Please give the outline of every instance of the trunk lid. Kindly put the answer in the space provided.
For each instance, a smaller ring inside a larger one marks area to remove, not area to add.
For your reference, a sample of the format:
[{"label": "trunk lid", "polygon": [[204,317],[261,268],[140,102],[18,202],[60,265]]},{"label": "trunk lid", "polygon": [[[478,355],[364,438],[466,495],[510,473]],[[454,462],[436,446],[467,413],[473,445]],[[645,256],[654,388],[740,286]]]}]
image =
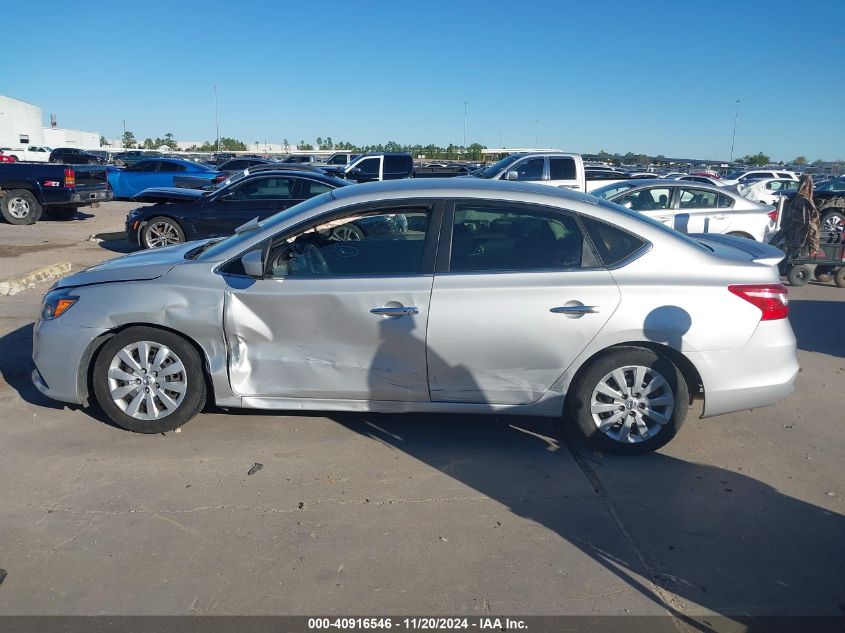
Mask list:
[{"label": "trunk lid", "polygon": [[773,246],[745,238],[728,235],[708,233],[704,234],[690,234],[689,237],[712,249],[717,256],[737,261],[746,261],[773,266],[777,266],[785,257],[784,252]]}]

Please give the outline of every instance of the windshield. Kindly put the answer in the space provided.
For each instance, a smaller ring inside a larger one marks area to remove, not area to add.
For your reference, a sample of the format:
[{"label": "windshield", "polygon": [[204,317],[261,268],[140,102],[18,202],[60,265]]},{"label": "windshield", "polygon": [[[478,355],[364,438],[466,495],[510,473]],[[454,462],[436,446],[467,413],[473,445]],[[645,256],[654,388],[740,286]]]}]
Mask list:
[{"label": "windshield", "polygon": [[224,239],[203,246],[201,250],[189,252],[186,257],[203,261],[215,259],[227,251],[251,240],[257,233],[285,222],[296,216],[307,212],[328,202],[333,199],[331,192],[326,192],[302,202],[263,220],[258,223],[258,231],[249,231],[239,234],[234,234]]},{"label": "windshield", "polygon": [[609,184],[591,191],[590,194],[603,199],[609,199],[617,194],[633,187],[640,186],[640,183],[634,182],[616,182],[618,183]]},{"label": "windshield", "polygon": [[725,177],[725,179],[730,180],[735,180],[742,176],[745,172],[741,171],[733,171],[728,173]]},{"label": "windshield", "polygon": [[512,154],[502,159],[490,166],[477,172],[474,172],[474,175],[483,178],[491,178],[493,177],[506,167],[524,155],[518,154]]}]

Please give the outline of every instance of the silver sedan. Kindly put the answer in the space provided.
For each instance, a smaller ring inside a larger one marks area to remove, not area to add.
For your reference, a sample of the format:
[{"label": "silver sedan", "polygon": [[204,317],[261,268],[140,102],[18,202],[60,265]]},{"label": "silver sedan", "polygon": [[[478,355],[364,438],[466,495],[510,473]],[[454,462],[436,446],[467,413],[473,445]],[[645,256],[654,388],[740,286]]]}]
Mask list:
[{"label": "silver sedan", "polygon": [[270,409],[513,414],[551,416],[601,449],[631,454],[653,450],[668,442],[680,429],[694,396],[704,396],[704,417],[770,404],[790,394],[798,370],[796,342],[787,318],[787,298],[775,267],[783,254],[773,247],[726,235],[687,236],[616,204],[585,195],[542,186],[471,179],[425,180],[356,185],[320,195],[261,222],[252,221],[226,239],[189,243],[114,259],[61,280],[47,294],[34,333],[35,385],[56,400],[87,405],[94,400],[117,425],[149,434],[175,429],[194,417],[208,400],[220,406]]}]

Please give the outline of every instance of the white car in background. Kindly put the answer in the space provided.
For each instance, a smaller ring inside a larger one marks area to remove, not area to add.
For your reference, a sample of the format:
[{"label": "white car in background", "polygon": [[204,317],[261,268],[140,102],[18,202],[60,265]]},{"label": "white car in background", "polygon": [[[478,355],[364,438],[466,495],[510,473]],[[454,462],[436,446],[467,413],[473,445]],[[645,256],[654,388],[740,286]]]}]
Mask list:
[{"label": "white car in background", "polygon": [[736,186],[738,193],[747,199],[756,202],[767,204],[776,205],[784,190],[797,188],[798,180],[789,178],[766,178],[745,183],[741,183]]},{"label": "white car in background", "polygon": [[771,178],[781,178],[798,180],[798,176],[795,172],[783,170],[763,169],[758,170],[751,170],[743,172],[733,172],[726,175],[722,180],[722,186],[729,186],[739,184],[748,184],[750,181]]},{"label": "white car in background", "polygon": [[53,148],[45,146],[28,146],[24,148],[0,148],[0,151],[5,155],[15,157],[16,161],[37,162],[49,162],[49,158]]},{"label": "white car in background", "polygon": [[675,180],[697,182],[714,186],[724,186],[722,181],[718,179],[712,178],[707,176],[695,175],[682,175],[675,178]]},{"label": "white car in background", "polygon": [[649,180],[632,180],[611,184],[593,191],[592,195],[614,202],[664,224],[683,233],[705,233],[724,234],[752,239],[759,242],[766,242],[774,232],[776,216],[776,208],[748,200],[732,189],[695,182],[661,179]]}]

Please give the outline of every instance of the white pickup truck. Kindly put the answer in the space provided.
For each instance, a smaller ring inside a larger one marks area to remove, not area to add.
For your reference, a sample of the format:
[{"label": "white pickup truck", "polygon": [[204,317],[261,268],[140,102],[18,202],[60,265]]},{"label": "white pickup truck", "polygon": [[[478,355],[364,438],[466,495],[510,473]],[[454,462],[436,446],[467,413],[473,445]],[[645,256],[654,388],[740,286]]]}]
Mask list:
[{"label": "white pickup truck", "polygon": [[51,147],[43,146],[28,146],[23,148],[0,148],[0,152],[7,156],[11,156],[20,162],[49,162],[49,158],[52,151]]},{"label": "white pickup truck", "polygon": [[512,154],[483,169],[473,172],[472,176],[488,179],[498,179],[511,181],[530,182],[545,185],[570,189],[582,192],[587,192],[584,165],[581,155],[570,153],[544,152],[532,152]]}]

